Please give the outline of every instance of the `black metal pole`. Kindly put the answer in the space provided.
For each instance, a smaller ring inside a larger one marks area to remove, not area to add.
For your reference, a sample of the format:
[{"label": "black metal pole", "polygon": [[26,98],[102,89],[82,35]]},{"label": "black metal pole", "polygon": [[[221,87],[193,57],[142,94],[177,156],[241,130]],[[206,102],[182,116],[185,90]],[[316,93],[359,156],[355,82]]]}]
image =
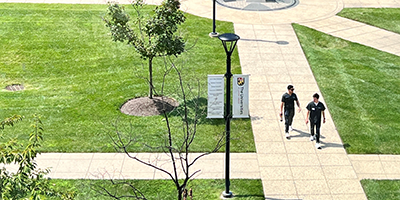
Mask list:
[{"label": "black metal pole", "polygon": [[229,189],[230,187],[230,125],[231,115],[230,111],[231,107],[231,76],[232,78],[231,69],[231,56],[232,52],[227,52],[227,70],[225,75],[226,79],[226,89],[227,87],[226,94],[226,109],[225,113],[226,129],[225,127],[226,135],[226,150],[225,160],[226,158],[225,165],[225,184],[226,188],[225,193],[225,197],[229,197],[233,196]]},{"label": "black metal pole", "polygon": [[231,69],[231,56],[235,48],[237,42],[240,38],[239,36],[233,33],[227,33],[217,36],[222,42],[227,57],[226,62],[227,67],[225,76],[226,80],[226,101],[225,114],[224,116],[226,124],[225,130],[226,134],[226,146],[225,153],[226,151],[225,160],[225,185],[226,187],[222,194],[224,198],[229,198],[233,196],[229,189],[230,187],[230,120],[232,119],[231,112],[231,80],[232,76]]},{"label": "black metal pole", "polygon": [[210,32],[209,35],[211,37],[217,37],[219,35],[216,31],[216,0],[213,0],[213,26],[211,34]]},{"label": "black metal pole", "polygon": [[216,30],[215,32],[216,26],[215,21],[216,15],[215,17],[216,13],[216,0],[213,0],[213,29],[212,33],[215,34],[216,34]]}]

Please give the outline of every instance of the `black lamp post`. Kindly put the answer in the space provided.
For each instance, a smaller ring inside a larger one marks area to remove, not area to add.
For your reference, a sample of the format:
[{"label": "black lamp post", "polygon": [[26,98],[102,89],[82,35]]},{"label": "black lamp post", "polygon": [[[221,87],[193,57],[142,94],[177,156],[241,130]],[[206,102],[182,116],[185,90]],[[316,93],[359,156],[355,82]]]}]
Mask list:
[{"label": "black lamp post", "polygon": [[211,37],[217,37],[219,35],[216,31],[215,28],[216,30],[216,25],[215,21],[216,15],[216,0],[213,0],[213,27],[212,32],[208,35]]},{"label": "black lamp post", "polygon": [[218,36],[218,38],[222,41],[227,57],[226,63],[227,65],[227,70],[225,75],[226,79],[226,99],[225,116],[224,116],[226,124],[226,129],[225,127],[226,135],[226,144],[225,167],[225,184],[226,188],[224,192],[222,193],[223,197],[228,198],[233,196],[229,189],[230,185],[230,176],[229,178],[230,170],[230,121],[232,117],[230,112],[231,106],[231,79],[232,75],[231,70],[231,56],[236,46],[237,41],[241,38],[237,35],[232,33],[226,33]]}]

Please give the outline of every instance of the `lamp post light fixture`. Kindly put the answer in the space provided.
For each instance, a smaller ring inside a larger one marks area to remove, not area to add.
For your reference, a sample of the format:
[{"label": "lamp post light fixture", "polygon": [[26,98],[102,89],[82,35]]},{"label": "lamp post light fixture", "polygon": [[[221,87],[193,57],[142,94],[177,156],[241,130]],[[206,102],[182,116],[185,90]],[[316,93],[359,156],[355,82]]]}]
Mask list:
[{"label": "lamp post light fixture", "polygon": [[231,56],[236,46],[237,41],[241,38],[239,36],[233,33],[226,33],[218,36],[218,38],[222,41],[227,57],[226,61],[227,69],[225,76],[226,80],[226,98],[225,113],[225,117],[224,115],[226,125],[225,130],[226,134],[225,165],[225,191],[222,193],[223,197],[228,198],[233,196],[229,189],[230,185],[230,176],[229,178],[230,172],[230,121],[232,117],[230,112],[231,108],[231,79],[232,75],[231,70]]}]

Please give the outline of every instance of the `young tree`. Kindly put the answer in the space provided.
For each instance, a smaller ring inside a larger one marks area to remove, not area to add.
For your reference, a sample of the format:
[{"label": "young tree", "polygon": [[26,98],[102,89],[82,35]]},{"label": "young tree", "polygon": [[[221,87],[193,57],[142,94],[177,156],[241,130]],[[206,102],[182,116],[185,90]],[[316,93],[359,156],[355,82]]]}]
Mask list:
[{"label": "young tree", "polygon": [[[165,76],[172,71],[176,73],[178,80],[178,91],[177,92],[182,100],[180,107],[174,114],[180,116],[179,120],[170,117],[171,113],[163,112],[166,128],[165,143],[156,147],[151,147],[145,144],[147,147],[159,149],[163,152],[168,155],[170,165],[160,165],[151,161],[148,161],[142,158],[137,154],[128,152],[131,145],[139,145],[134,138],[137,131],[132,123],[128,128],[119,126],[118,120],[113,124],[113,128],[109,133],[111,139],[112,139],[114,146],[117,151],[125,153],[128,157],[167,175],[174,184],[176,189],[177,200],[181,200],[191,192],[188,193],[186,187],[188,183],[200,170],[191,172],[191,167],[202,157],[218,151],[224,144],[224,135],[223,133],[213,148],[208,152],[200,154],[194,158],[190,158],[191,146],[195,141],[197,130],[197,125],[204,111],[200,102],[202,98],[200,96],[202,87],[198,84],[195,88],[184,82],[181,71],[172,62],[171,68],[166,70]],[[117,199],[129,198],[140,199],[146,199],[145,194],[141,193],[136,187],[127,181],[123,180],[119,181],[112,180],[112,185],[116,187],[120,185],[126,185],[131,188],[130,194],[119,194],[116,188],[111,189],[104,185],[95,185],[96,190],[102,194]]]},{"label": "young tree", "polygon": [[[29,135],[29,140],[26,146],[14,139],[12,139],[6,143],[0,144],[0,164],[17,164],[18,168],[17,172],[10,172],[4,167],[0,169],[0,198],[5,200],[29,198],[29,199],[40,200],[41,195],[58,197],[62,199],[73,199],[75,193],[69,192],[61,192],[51,188],[48,180],[50,179],[43,177],[50,172],[49,168],[45,170],[37,169],[37,165],[34,159],[40,153],[37,149],[42,145],[40,143],[43,139],[43,132],[42,123],[39,116],[34,115],[34,121],[31,126],[33,130]],[[22,121],[22,116],[15,115],[6,119],[0,123],[0,131],[3,132],[6,126],[14,126],[17,122]],[[1,133],[0,137],[4,137]]]},{"label": "young tree", "polygon": [[116,41],[125,42],[135,48],[135,49],[140,55],[142,59],[147,60],[148,58],[149,76],[148,80],[149,86],[149,98],[153,99],[153,92],[154,86],[153,84],[152,65],[154,57],[169,56],[173,55],[176,56],[182,53],[185,49],[185,43],[182,37],[176,34],[179,25],[181,25],[186,19],[182,11],[179,10],[180,4],[179,0],[166,0],[159,6],[154,9],[155,15],[145,20],[141,10],[143,6],[143,0],[134,0],[132,5],[137,15],[133,23],[130,23],[131,19],[129,15],[125,12],[124,7],[117,4],[110,4],[108,8],[106,16],[103,18],[112,35],[113,40]]}]

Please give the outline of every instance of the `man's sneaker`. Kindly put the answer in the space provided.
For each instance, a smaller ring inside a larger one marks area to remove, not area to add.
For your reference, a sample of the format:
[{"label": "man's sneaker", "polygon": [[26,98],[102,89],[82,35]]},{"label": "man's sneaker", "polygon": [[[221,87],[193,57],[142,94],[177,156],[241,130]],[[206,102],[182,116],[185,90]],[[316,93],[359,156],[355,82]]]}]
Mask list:
[{"label": "man's sneaker", "polygon": [[293,130],[292,126],[289,126],[289,131],[292,132]]},{"label": "man's sneaker", "polygon": [[290,134],[288,133],[284,134],[286,135],[286,139],[290,140]]},{"label": "man's sneaker", "polygon": [[310,136],[310,141],[314,141],[315,140],[315,136]]},{"label": "man's sneaker", "polygon": [[322,149],[322,146],[321,148],[320,143],[316,143],[315,147],[318,149]]}]

